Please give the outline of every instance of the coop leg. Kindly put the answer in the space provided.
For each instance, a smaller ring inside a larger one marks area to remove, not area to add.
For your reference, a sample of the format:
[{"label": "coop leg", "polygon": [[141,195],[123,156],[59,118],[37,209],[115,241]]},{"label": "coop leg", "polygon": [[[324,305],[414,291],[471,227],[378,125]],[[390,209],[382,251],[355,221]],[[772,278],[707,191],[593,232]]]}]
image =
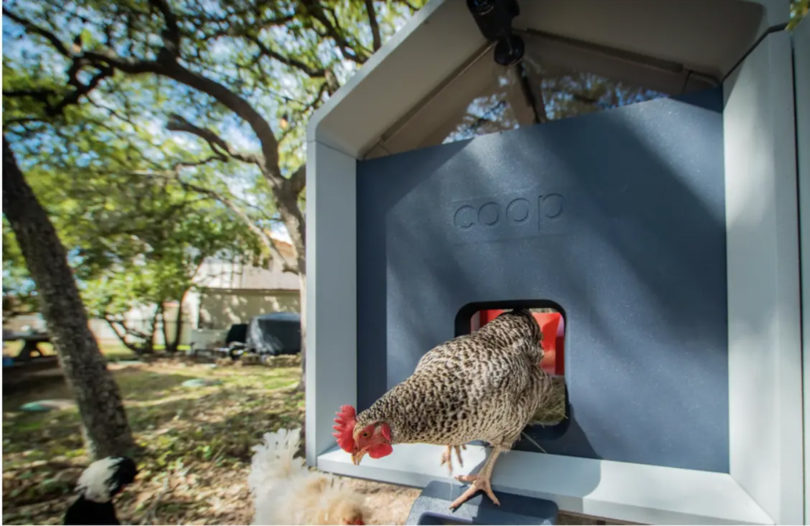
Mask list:
[{"label": "coop leg", "polygon": [[457,508],[463,503],[470,499],[479,491],[483,491],[496,505],[501,506],[491,487],[491,477],[495,462],[500,453],[505,449],[495,446],[482,468],[478,474],[462,475],[456,477],[457,480],[471,483],[470,487],[450,505],[451,510]]}]

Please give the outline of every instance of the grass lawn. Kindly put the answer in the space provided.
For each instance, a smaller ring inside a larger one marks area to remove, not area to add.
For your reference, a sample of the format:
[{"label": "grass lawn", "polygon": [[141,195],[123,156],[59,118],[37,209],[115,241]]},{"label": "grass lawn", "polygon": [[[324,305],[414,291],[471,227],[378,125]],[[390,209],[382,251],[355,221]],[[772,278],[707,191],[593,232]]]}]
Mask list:
[{"label": "grass lawn", "polygon": [[[250,523],[252,508],[245,480],[248,472],[252,446],[258,443],[263,433],[283,427],[302,426],[304,410],[303,394],[293,391],[299,376],[300,367],[213,367],[203,364],[188,364],[175,360],[160,360],[152,363],[112,362],[110,366],[121,389],[130,423],[142,453],[137,460],[140,471],[135,483],[118,498],[116,506],[121,523]],[[60,523],[65,510],[73,498],[72,491],[79,474],[89,461],[83,448],[78,425],[78,414],[59,369],[31,374],[30,380],[9,386],[4,380],[3,409],[3,523]],[[61,408],[41,413],[28,413],[18,410],[22,404],[35,400],[57,400]],[[220,384],[201,387],[183,387],[182,382],[194,378],[217,380]]]},{"label": "grass lawn", "polygon": [[[138,358],[132,351],[126,348],[123,344],[117,343],[104,343],[98,344],[102,353],[109,361],[132,360]],[[9,342],[3,341],[3,356],[16,357],[22,347],[22,342],[18,341],[13,341]],[[37,346],[43,351],[43,354],[47,356],[56,354],[51,343],[41,343]],[[180,346],[181,350],[185,350],[186,346]]]},{"label": "grass lawn", "polygon": [[[100,352],[111,362],[126,360],[134,360],[138,358],[136,354],[119,342],[109,342],[105,341],[99,343]],[[8,342],[3,341],[3,356],[15,357],[21,348],[23,342],[17,341]],[[46,356],[56,354],[51,343],[41,343],[38,346]],[[188,350],[189,345],[179,345],[178,350],[182,352]],[[164,346],[156,346],[154,351],[162,351]]]}]

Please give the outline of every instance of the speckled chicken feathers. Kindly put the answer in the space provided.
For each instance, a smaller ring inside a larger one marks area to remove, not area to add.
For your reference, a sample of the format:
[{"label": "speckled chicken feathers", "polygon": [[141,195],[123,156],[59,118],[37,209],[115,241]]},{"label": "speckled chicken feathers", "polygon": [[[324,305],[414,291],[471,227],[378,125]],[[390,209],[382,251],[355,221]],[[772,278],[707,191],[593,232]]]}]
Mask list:
[{"label": "speckled chicken feathers", "polygon": [[540,404],[550,395],[551,381],[539,366],[542,355],[539,327],[529,311],[515,311],[503,314],[473,334],[455,338],[428,351],[420,360],[411,376],[387,392],[370,407],[357,416],[357,426],[363,427],[376,422],[387,422],[391,428],[393,444],[418,442],[445,445],[459,445],[475,440],[482,440],[507,448],[511,447]]}]

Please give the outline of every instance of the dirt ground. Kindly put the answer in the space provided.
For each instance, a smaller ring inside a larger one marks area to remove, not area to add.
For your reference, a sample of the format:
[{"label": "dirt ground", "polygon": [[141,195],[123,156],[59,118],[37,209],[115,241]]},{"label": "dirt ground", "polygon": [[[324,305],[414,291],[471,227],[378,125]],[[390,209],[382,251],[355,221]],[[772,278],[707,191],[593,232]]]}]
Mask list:
[{"label": "dirt ground", "polygon": [[[247,483],[253,447],[266,432],[303,426],[304,395],[294,389],[300,371],[298,362],[285,356],[271,367],[259,366],[246,367],[191,363],[180,360],[126,361],[109,364],[120,388],[135,439],[139,447],[137,479],[116,499],[116,513],[123,524],[251,524],[254,509]],[[59,524],[72,499],[76,479],[89,462],[79,433],[78,412],[58,368],[47,368],[40,370],[3,372],[3,524]],[[343,479],[362,498],[367,509],[366,524],[404,524],[414,500],[419,496],[419,489],[348,478]],[[601,523],[595,518],[560,515],[560,524]],[[25,412],[20,407],[31,401],[44,401],[51,409],[46,412]],[[202,386],[188,387],[188,380],[204,381]]]}]

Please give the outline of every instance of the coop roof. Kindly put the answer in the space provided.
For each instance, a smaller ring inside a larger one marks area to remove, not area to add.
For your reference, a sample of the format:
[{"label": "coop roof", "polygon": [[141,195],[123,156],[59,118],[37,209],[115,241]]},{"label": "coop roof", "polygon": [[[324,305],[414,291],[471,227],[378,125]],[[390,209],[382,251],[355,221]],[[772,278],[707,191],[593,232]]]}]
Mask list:
[{"label": "coop roof", "polygon": [[[565,0],[535,0],[520,2],[521,14],[514,21],[514,28],[526,43],[526,61],[564,62],[578,68],[606,73],[672,94],[721,81],[768,27],[785,27],[788,6],[783,0],[688,0],[644,2],[655,7],[640,9],[638,0]],[[447,128],[476,96],[492,92],[503,68],[492,61],[491,45],[483,38],[464,2],[431,2],[423,8],[311,118],[307,141],[317,141],[357,158],[373,157],[439,143]],[[517,98],[520,88],[516,83],[509,88]]]}]

